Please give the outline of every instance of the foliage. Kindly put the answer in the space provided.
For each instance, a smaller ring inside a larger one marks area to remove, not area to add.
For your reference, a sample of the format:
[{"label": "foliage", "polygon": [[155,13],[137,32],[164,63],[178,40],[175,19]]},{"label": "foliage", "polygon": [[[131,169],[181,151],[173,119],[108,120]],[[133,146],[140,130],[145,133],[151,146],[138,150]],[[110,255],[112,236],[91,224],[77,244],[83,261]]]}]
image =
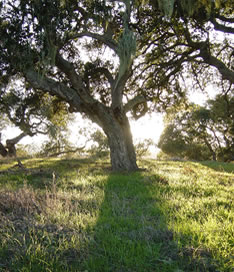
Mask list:
[{"label": "foliage", "polygon": [[34,92],[31,87],[27,87],[25,82],[18,80],[20,79],[14,78],[9,85],[0,96],[0,105],[1,111],[8,123],[12,124],[18,127],[23,131],[29,135],[32,136],[38,133],[41,134],[47,134],[52,137],[54,137],[59,129],[59,127],[65,129],[69,121],[72,120],[72,115],[68,111],[67,107],[64,102],[56,98],[49,96],[40,92]]},{"label": "foliage", "polygon": [[175,12],[181,12],[186,16],[192,17],[193,16],[198,16],[198,13],[202,11],[209,15],[213,12],[214,9],[226,8],[227,9],[232,7],[232,3],[231,0],[224,1],[218,0],[192,0],[188,1],[184,0],[151,0],[152,5],[156,7],[159,7],[160,9],[166,16],[171,17],[174,11]]},{"label": "foliage", "polygon": [[[16,78],[11,80],[11,82],[8,88],[0,95],[0,106],[3,118],[1,122],[2,130],[8,125],[16,126],[27,135],[32,136],[39,134],[47,135],[49,138],[46,149],[48,150],[48,145],[50,149],[55,145],[58,150],[58,143],[67,145],[65,133],[68,133],[68,125],[73,119],[73,115],[69,113],[66,104],[60,100],[56,98],[40,92],[35,93],[30,86],[26,87],[26,83]],[[18,152],[22,153],[22,149]]]},{"label": "foliage", "polygon": [[16,146],[17,152],[17,157],[22,158],[27,158],[32,157],[33,154],[31,149],[29,145],[16,144],[18,145]]},{"label": "foliage", "polygon": [[9,127],[9,121],[4,113],[1,112],[0,115],[0,121],[1,119],[0,124],[0,131],[4,130],[8,125]]},{"label": "foliage", "polygon": [[140,165],[148,170],[129,174],[114,174],[109,172],[109,162],[98,160],[74,160],[46,159],[23,160],[28,171],[21,171],[12,168],[12,161],[0,161],[0,242],[1,269],[13,271],[86,271],[165,271],[169,272],[178,271],[224,271],[231,272],[233,267],[232,253],[233,219],[232,199],[233,191],[234,165],[229,163],[206,162],[202,163],[157,161],[142,160]]},{"label": "foliage", "polygon": [[186,134],[187,131],[182,130],[184,129],[179,128],[178,124],[171,124],[167,125],[162,134],[159,141],[158,146],[162,151],[171,157],[176,157],[194,160],[207,160],[212,159],[212,155],[211,153],[204,143],[199,143],[192,134]]},{"label": "foliage", "polygon": [[58,132],[57,132],[55,137],[51,137],[46,141],[45,141],[40,149],[40,151],[38,155],[43,156],[52,156],[56,153],[58,157],[60,153],[62,154],[67,151],[73,149],[73,148],[69,140],[68,139],[68,133],[60,131]]},{"label": "foliage", "polygon": [[218,145],[219,147],[217,154],[219,159],[226,161],[230,160],[234,160],[234,118],[234,96],[232,92],[221,95],[217,95],[214,100],[208,100],[208,104],[210,108],[210,114],[212,118],[213,124],[213,128],[216,132],[216,138],[219,143]]},{"label": "foliage", "polygon": [[109,151],[108,140],[106,136],[98,129],[96,130],[90,134],[89,139],[92,143],[91,147],[90,147],[89,151],[92,156],[99,157],[104,157],[108,155],[109,155]]},{"label": "foliage", "polygon": [[209,100],[206,107],[200,107],[196,105],[191,105],[190,109],[185,110],[177,113],[172,114],[172,120],[167,125],[159,141],[159,146],[165,153],[176,156],[186,157],[192,159],[201,160],[214,158],[214,160],[218,159],[226,161],[232,161],[234,152],[234,143],[233,118],[234,114],[233,109],[233,97],[232,93],[224,93],[216,96],[213,100]]},{"label": "foliage", "polygon": [[149,139],[146,139],[139,141],[135,144],[136,152],[138,158],[141,158],[150,154],[150,149],[149,151],[150,147],[156,146],[155,145],[152,139],[151,138],[147,138]]}]

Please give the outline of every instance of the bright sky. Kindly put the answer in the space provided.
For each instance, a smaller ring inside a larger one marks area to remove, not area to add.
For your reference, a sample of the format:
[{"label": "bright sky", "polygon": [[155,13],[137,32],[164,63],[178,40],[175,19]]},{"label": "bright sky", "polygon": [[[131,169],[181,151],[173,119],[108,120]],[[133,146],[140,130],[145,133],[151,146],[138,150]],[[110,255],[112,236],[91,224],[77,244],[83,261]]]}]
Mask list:
[{"label": "bright sky", "polygon": [[[131,128],[134,142],[141,141],[145,139],[152,139],[155,144],[157,144],[164,127],[162,114],[156,113],[154,113],[150,115],[146,115],[140,119],[136,121],[131,121]],[[159,149],[155,147],[150,147],[150,151],[153,156],[157,154],[159,150]]]},{"label": "bright sky", "polygon": [[143,139],[150,138],[154,140],[154,142],[158,142],[161,132],[162,134],[163,126],[163,118],[161,114],[154,113],[150,115],[147,115],[136,121],[131,121],[132,134],[133,134],[134,139]]},{"label": "bright sky", "polygon": [[189,100],[194,103],[199,105],[204,106],[206,101],[209,99],[214,99],[215,97],[219,92],[214,86],[211,85],[206,88],[206,93],[205,93],[200,90],[191,91],[189,95],[188,96]]}]

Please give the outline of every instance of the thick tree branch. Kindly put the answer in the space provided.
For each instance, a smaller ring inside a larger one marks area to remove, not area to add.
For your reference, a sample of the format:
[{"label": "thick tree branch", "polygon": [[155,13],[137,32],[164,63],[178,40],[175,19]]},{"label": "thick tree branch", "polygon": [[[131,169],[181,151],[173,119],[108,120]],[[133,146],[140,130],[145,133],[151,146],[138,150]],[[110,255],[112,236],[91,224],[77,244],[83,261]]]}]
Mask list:
[{"label": "thick tree branch", "polygon": [[56,63],[58,67],[61,71],[65,73],[70,80],[74,89],[79,96],[79,100],[80,99],[86,104],[90,104],[97,103],[97,101],[93,98],[91,96],[88,92],[82,81],[82,78],[77,74],[73,65],[73,64],[63,58],[59,55],[57,55],[56,59]]},{"label": "thick tree branch", "polygon": [[125,104],[124,109],[125,114],[130,111],[132,111],[132,115],[135,120],[137,120],[145,115],[148,111],[147,99],[142,95],[139,95],[127,102],[129,103]]},{"label": "thick tree branch", "polygon": [[212,17],[211,21],[214,26],[215,30],[221,31],[225,33],[227,33],[234,34],[234,28],[229,26],[227,26],[220,24],[213,18]]},{"label": "thick tree branch", "polygon": [[56,81],[50,78],[45,77],[47,76],[42,76],[38,73],[32,69],[28,69],[30,70],[25,71],[24,75],[27,80],[32,86],[33,88],[43,90],[41,91],[47,92],[60,98],[64,100],[70,104],[70,103],[76,106],[77,110],[82,107],[82,102],[80,97],[77,93],[73,88],[70,88],[64,84]]},{"label": "thick tree branch", "polygon": [[118,73],[113,83],[111,93],[112,100],[112,104],[111,106],[113,109],[121,107],[122,103],[122,101],[123,91],[130,74],[129,71],[126,71],[126,72],[123,76],[119,78]]},{"label": "thick tree branch", "polygon": [[146,98],[143,95],[139,95],[135,97],[127,102],[128,103],[124,105],[124,112],[126,113],[132,110],[136,105],[141,104],[147,102]]},{"label": "thick tree branch", "polygon": [[234,71],[230,69],[221,61],[215,57],[210,54],[208,49],[206,48],[202,48],[200,51],[200,56],[203,58],[204,62],[218,69],[223,78],[224,79],[228,80],[232,83],[234,83]]},{"label": "thick tree branch", "polygon": [[117,43],[112,39],[111,39],[110,35],[109,35],[106,33],[103,35],[98,34],[90,32],[85,32],[81,33],[71,33],[67,35],[67,40],[73,40],[79,38],[85,37],[89,37],[97,40],[108,46],[110,48],[116,53],[117,53]]},{"label": "thick tree branch", "polygon": [[200,51],[200,52],[199,56],[202,58],[205,63],[210,65],[218,69],[223,78],[228,80],[232,83],[234,83],[234,71],[228,68],[225,64],[225,63],[215,57],[211,55],[211,53],[209,49],[209,45],[208,41],[202,42],[194,42],[191,37],[188,29],[185,29],[185,35],[188,45],[195,49]]},{"label": "thick tree branch", "polygon": [[45,76],[41,76],[39,73],[32,69],[25,71],[24,75],[26,79],[31,85],[35,89],[39,89],[46,93],[56,96],[65,101],[69,104],[72,112],[82,112],[88,115],[91,120],[95,122],[101,126],[100,116],[103,114],[104,106],[99,102],[93,98],[88,93],[85,88],[85,87],[81,81],[81,79],[75,72],[73,65],[67,61],[60,57],[60,62],[58,66],[69,78],[73,85],[75,85],[76,89],[68,87],[67,85],[63,84]]},{"label": "thick tree branch", "polygon": [[[15,146],[20,140],[26,136],[27,136],[27,133],[24,132],[22,133],[16,137],[11,139],[6,140],[6,144],[5,148],[4,146],[1,142],[1,132],[0,135],[0,155],[4,157],[8,156],[11,157],[16,157],[16,150]],[[22,165],[18,159],[19,166],[23,166]]]},{"label": "thick tree branch", "polygon": [[49,157],[56,157],[62,155],[71,153],[75,153],[83,151],[85,149],[86,145],[84,145],[84,146],[73,149],[71,149],[64,151],[56,152],[52,154],[49,155]]},{"label": "thick tree branch", "polygon": [[8,152],[2,143],[0,141],[0,154],[2,157],[6,157],[8,153]]},{"label": "thick tree branch", "polygon": [[8,144],[14,144],[14,145],[18,143],[20,140],[26,136],[27,136],[27,133],[23,132],[21,134],[14,138],[10,139],[5,142]]},{"label": "thick tree branch", "polygon": [[223,21],[224,22],[230,23],[234,23],[234,18],[229,18],[222,15],[216,14],[216,16],[215,17]]}]

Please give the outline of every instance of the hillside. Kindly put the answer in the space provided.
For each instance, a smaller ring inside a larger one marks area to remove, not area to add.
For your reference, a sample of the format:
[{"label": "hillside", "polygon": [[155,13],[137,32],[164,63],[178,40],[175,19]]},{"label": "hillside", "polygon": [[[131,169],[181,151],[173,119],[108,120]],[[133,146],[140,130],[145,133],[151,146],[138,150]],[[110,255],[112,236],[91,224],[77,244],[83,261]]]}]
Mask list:
[{"label": "hillside", "polygon": [[233,266],[234,227],[233,218],[234,164],[207,162],[181,162],[144,160],[138,164],[147,170],[129,174],[125,173],[119,174],[111,173],[108,162],[99,160],[93,161],[86,159],[43,159],[22,160],[27,170],[14,168],[11,160],[0,160],[0,271],[100,271],[146,272],[165,271],[232,271]]}]

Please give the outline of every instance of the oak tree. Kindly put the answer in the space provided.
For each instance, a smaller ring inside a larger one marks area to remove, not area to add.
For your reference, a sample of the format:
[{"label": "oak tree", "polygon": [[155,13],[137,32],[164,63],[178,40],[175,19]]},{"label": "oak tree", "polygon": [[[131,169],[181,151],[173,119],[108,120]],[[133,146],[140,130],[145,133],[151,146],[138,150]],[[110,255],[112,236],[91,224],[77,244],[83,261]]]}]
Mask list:
[{"label": "oak tree", "polygon": [[224,1],[198,0],[190,1],[162,0],[146,1],[143,5],[141,1],[123,0],[84,1],[70,0],[3,0],[0,5],[0,76],[1,84],[7,85],[12,78],[17,77],[22,78],[26,88],[20,92],[22,96],[28,96],[28,87],[36,95],[40,93],[47,94],[65,102],[71,112],[79,112],[83,114],[101,127],[108,139],[112,167],[114,171],[125,170],[132,171],[137,169],[136,156],[129,123],[129,112],[136,120],[151,110],[161,110],[177,102],[184,97],[184,90],[180,87],[184,72],[192,67],[196,75],[201,67],[214,66],[225,79],[233,83],[233,72],[230,61],[232,46],[227,38],[225,46],[220,49],[220,45],[213,44],[209,36],[211,26],[219,31],[233,33],[231,14],[231,1]]},{"label": "oak tree", "polygon": [[201,106],[192,104],[185,110],[175,113],[169,120],[162,134],[158,145],[162,150],[165,153],[171,156],[178,156],[183,158],[200,160],[209,159],[227,161],[232,161],[234,158],[234,95],[228,89],[224,94],[219,94],[213,99],[208,100],[206,106]]}]

